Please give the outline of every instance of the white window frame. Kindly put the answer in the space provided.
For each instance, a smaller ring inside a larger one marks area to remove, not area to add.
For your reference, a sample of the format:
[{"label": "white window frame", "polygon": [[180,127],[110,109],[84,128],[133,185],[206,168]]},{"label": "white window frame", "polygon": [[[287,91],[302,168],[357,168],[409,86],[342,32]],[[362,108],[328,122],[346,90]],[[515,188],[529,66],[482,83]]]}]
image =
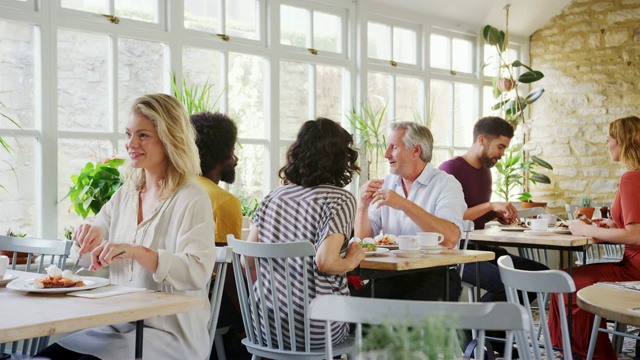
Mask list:
[{"label": "white window frame", "polygon": [[[410,70],[419,70],[424,59],[422,58],[424,51],[422,47],[424,33],[422,24],[399,20],[394,18],[381,16],[374,13],[369,15],[365,24],[366,36],[365,40],[368,40],[368,26],[369,22],[379,23],[390,27],[390,37],[388,46],[389,46],[391,53],[391,59],[382,59],[372,58],[368,56],[368,52],[364,54],[368,62],[373,65],[380,65],[391,66],[395,68]],[[411,30],[416,34],[416,37],[414,45],[415,49],[415,64],[403,62],[393,58],[394,41],[393,36],[393,32],[396,27]],[[391,62],[395,62],[397,65],[391,65]]]}]

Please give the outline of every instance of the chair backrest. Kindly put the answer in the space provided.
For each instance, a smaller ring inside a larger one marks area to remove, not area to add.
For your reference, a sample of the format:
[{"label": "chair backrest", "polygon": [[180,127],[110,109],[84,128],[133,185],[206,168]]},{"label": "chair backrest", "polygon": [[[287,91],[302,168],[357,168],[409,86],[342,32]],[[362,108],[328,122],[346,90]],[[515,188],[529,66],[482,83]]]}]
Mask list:
[{"label": "chair backrest", "polygon": [[[61,270],[65,269],[67,259],[70,253],[73,242],[69,240],[58,240],[27,238],[22,238],[0,235],[0,250],[13,251],[14,253],[11,259],[11,269],[14,270],[18,269],[30,272],[44,273],[48,265],[53,264],[57,265]],[[24,340],[11,343],[11,353],[27,355],[33,356],[48,345],[49,336]],[[24,269],[18,264],[18,252],[26,253],[27,257]],[[0,344],[0,352],[4,352],[7,344]],[[37,261],[37,265],[32,264],[33,260]]]},{"label": "chair backrest", "polygon": [[[565,359],[571,360],[571,343],[569,337],[569,330],[564,303],[562,299],[562,294],[575,292],[576,288],[573,280],[569,274],[561,270],[528,271],[515,269],[512,260],[509,256],[501,256],[498,260],[500,275],[506,291],[508,302],[520,304],[519,296],[527,300],[527,292],[536,293],[538,304],[544,304],[546,294],[559,294],[558,308],[562,334],[564,355]],[[546,354],[553,354],[547,318],[544,307],[540,306],[539,317],[539,328],[543,337]],[[530,318],[529,330],[534,356],[537,360],[541,359],[538,337],[531,311],[531,307],[528,301],[523,301]],[[523,353],[519,345],[519,354]]]},{"label": "chair backrest", "polygon": [[[22,238],[0,235],[0,250],[10,251],[14,252],[12,259],[11,269],[16,270],[17,266],[18,252],[27,253],[27,258],[24,270],[28,272],[34,272],[41,273],[45,272],[47,266],[51,264],[56,264],[60,269],[64,270],[66,265],[66,261],[70,253],[73,242],[69,240],[58,240],[27,238]],[[31,264],[35,260],[37,261],[37,265]]]},{"label": "chair backrest", "polygon": [[211,312],[209,323],[209,334],[211,349],[213,346],[214,341],[219,315],[219,314],[228,264],[232,263],[232,249],[228,246],[223,247],[216,247],[216,262],[214,270],[215,276],[209,287],[210,308]]},{"label": "chair backrest", "polygon": [[[233,252],[233,266],[237,290],[248,344],[244,343],[250,348],[290,355],[302,351],[311,352],[311,324],[306,315],[300,324],[299,310],[305,314],[311,298],[307,275],[313,271],[307,260],[315,256],[315,247],[308,241],[275,244],[240,241],[229,235],[227,241]],[[241,256],[246,263],[242,267]],[[255,275],[250,271],[255,269]],[[250,280],[255,277],[255,281]]]},{"label": "chair backrest", "polygon": [[[435,316],[443,316],[445,320],[451,319],[453,329],[475,329],[479,331],[478,353],[475,358],[484,359],[485,330],[507,330],[507,339],[511,344],[515,336],[517,344],[526,346],[526,331],[529,325],[529,316],[521,305],[501,302],[491,303],[468,303],[397,300],[323,295],[314,299],[309,308],[309,318],[324,321],[326,330],[329,326],[331,321],[344,321],[356,324],[356,346],[359,354],[362,349],[362,324],[391,324],[421,325],[427,318]],[[326,359],[332,359],[332,348],[331,333],[327,330],[327,337],[325,351]],[[529,359],[528,355],[520,353],[522,359]]]},{"label": "chair backrest", "polygon": [[[475,226],[473,221],[471,220],[465,220],[463,221],[464,227],[464,233],[462,234],[461,241],[463,241],[462,248],[462,250],[467,250],[468,246],[470,233],[474,230]],[[463,273],[465,264],[460,264],[458,267],[458,271],[461,278]]]},{"label": "chair backrest", "polygon": [[[522,248],[518,248],[519,255],[526,258],[543,264],[548,266],[548,255],[546,249]],[[525,222],[527,217],[534,217],[538,215],[548,213],[544,207],[531,207],[533,208],[518,209],[518,217],[520,221]]]}]

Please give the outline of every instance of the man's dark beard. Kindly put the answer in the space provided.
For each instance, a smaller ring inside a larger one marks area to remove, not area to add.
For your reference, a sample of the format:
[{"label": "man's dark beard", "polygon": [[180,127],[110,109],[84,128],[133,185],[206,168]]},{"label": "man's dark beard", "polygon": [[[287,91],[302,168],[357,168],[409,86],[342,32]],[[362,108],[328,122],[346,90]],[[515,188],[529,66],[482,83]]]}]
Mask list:
[{"label": "man's dark beard", "polygon": [[495,165],[493,162],[493,158],[488,157],[484,150],[481,156],[481,161],[482,167],[487,168],[491,168],[495,166]]},{"label": "man's dark beard", "polygon": [[232,184],[235,180],[235,166],[232,162],[228,162],[223,165],[223,167],[221,171],[221,181],[222,181],[228,184]]}]

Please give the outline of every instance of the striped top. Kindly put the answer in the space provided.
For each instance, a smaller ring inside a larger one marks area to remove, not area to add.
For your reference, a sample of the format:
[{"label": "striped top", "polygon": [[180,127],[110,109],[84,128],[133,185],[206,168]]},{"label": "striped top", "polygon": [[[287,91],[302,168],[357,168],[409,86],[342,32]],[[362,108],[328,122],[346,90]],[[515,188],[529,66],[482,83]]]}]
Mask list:
[{"label": "striped top", "polygon": [[[296,185],[287,185],[274,190],[261,202],[254,218],[258,231],[259,243],[286,243],[298,241],[311,241],[317,250],[327,236],[337,233],[345,235],[345,239],[340,254],[344,257],[352,231],[356,206],[356,201],[353,195],[344,189],[328,185],[306,188]],[[307,273],[303,274],[304,268],[301,259],[289,259],[290,271],[297,277],[307,276],[310,300],[319,295],[334,294],[348,296],[349,292],[347,283],[346,274],[332,275],[320,272],[313,258],[307,258]],[[285,335],[285,340],[289,338],[288,316],[286,309],[289,300],[284,283],[284,260],[275,274],[275,285],[277,296],[277,303],[280,308],[282,330]],[[305,306],[302,300],[303,293],[300,282],[294,282],[292,303],[295,308],[295,333],[299,349],[304,342],[304,324]],[[312,347],[322,347],[325,343],[324,326],[322,322],[311,322],[311,334],[310,341]],[[348,323],[333,323],[332,328],[332,337],[334,344],[344,340],[348,333]],[[268,306],[273,307],[273,294],[269,292],[272,287],[270,283],[268,269],[261,264],[261,278],[265,280],[268,293]],[[273,335],[275,331],[275,323],[270,315],[270,323]]]}]

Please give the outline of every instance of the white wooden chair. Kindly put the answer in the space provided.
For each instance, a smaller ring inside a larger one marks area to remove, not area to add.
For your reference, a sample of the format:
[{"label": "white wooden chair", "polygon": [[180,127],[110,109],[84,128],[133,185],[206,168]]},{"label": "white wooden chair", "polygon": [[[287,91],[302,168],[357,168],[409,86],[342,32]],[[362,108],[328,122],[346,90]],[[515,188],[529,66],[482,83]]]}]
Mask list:
[{"label": "white wooden chair", "polygon": [[[437,316],[443,316],[453,322],[452,327],[458,329],[477,329],[479,334],[476,359],[484,359],[485,330],[506,330],[509,343],[513,342],[514,338],[519,346],[527,347],[526,332],[529,322],[529,316],[521,305],[501,302],[489,303],[467,303],[399,300],[324,295],[313,300],[309,308],[309,318],[325,321],[325,332],[327,337],[325,349],[325,358],[330,359],[335,355],[331,339],[330,325],[332,321],[344,321],[356,324],[356,342],[357,354],[361,352],[363,343],[362,334],[362,324],[404,323],[408,325],[421,325],[428,317]],[[528,352],[520,352],[520,359],[531,359]],[[508,348],[504,359],[511,359],[511,348]]]},{"label": "white wooden chair", "polygon": [[223,333],[217,331],[217,326],[220,308],[226,276],[227,269],[232,260],[232,251],[230,247],[226,246],[224,247],[216,247],[216,262],[214,270],[215,278],[209,286],[209,293],[211,314],[209,321],[209,335],[211,348],[213,348],[214,342],[218,360],[222,360],[226,359],[226,357],[221,335]]},{"label": "white wooden chair", "polygon": [[[312,301],[309,292],[308,276],[300,276],[314,270],[308,266],[307,259],[315,257],[315,248],[309,241],[276,244],[256,243],[236,239],[228,234],[227,243],[233,250],[233,268],[244,325],[247,337],[241,341],[256,360],[262,357],[274,359],[324,359],[325,353],[322,347],[311,348],[310,340],[312,327],[305,308],[304,324],[301,326],[295,322],[293,299],[297,297],[306,307]],[[288,303],[280,306],[271,306],[272,298],[269,284],[277,284],[278,290],[286,293]],[[348,338],[334,349],[336,354],[350,353],[355,349],[353,339]],[[242,267],[241,258],[253,265],[256,269],[255,276],[248,266]],[[296,332],[306,340],[302,344],[296,339]],[[276,272],[279,279],[285,279],[281,281],[276,279]],[[259,268],[268,269],[261,272]]]},{"label": "white wooden chair", "polygon": [[[507,256],[501,256],[498,260],[498,264],[502,281],[506,289],[508,301],[515,304],[520,304],[519,295],[526,299],[529,291],[537,294],[537,300],[539,304],[544,304],[546,294],[556,293],[560,298],[566,293],[572,293],[576,291],[574,281],[566,272],[558,270],[532,271],[519,270],[514,268],[511,258]],[[536,331],[529,302],[524,301],[526,309],[529,315],[529,333],[535,360],[541,360],[540,347],[538,341],[539,336],[542,335],[545,352],[548,358],[552,358],[553,350],[549,330],[547,316],[544,308],[540,305],[538,331]],[[560,299],[558,306],[563,342],[564,360],[572,360],[569,330],[564,303]],[[525,348],[519,348],[520,356]]]},{"label": "white wooden chair", "polygon": [[[14,270],[21,265],[17,265],[18,252],[27,253],[27,261],[24,267],[24,271],[31,272],[44,273],[50,264],[55,264],[61,269],[65,269],[66,262],[71,250],[72,241],[66,240],[57,240],[29,238],[22,238],[6,236],[0,236],[0,250],[14,251],[12,259],[11,269]],[[12,342],[10,352],[14,358],[27,358],[32,356],[47,346],[49,340],[49,336]],[[0,352],[4,352],[8,344],[0,344]]]}]

